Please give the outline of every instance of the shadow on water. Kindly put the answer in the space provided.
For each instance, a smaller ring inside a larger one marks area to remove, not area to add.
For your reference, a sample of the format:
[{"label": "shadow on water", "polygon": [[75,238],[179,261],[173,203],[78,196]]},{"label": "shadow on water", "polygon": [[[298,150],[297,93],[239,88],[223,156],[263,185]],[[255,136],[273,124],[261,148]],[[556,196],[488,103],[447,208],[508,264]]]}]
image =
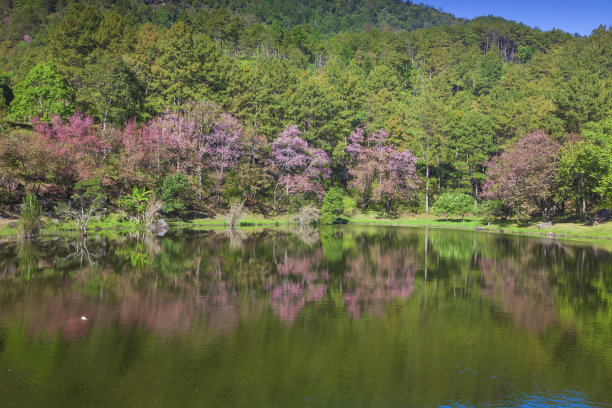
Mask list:
[{"label": "shadow on water", "polygon": [[64,237],[38,242],[11,242],[0,245],[0,406],[111,406],[454,406],[603,406],[612,400],[612,254],[592,246],[570,245],[544,239],[441,229],[341,226],[318,229],[280,230],[183,231],[161,238],[147,234],[90,237],[83,241]]}]

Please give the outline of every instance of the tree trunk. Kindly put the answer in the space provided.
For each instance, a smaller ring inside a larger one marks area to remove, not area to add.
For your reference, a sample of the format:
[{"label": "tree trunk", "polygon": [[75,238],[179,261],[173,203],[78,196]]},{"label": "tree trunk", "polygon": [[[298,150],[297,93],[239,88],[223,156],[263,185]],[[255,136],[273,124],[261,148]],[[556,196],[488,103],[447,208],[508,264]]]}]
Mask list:
[{"label": "tree trunk", "polygon": [[425,200],[426,210],[426,214],[430,213],[429,212],[429,164],[427,164],[426,167],[426,195]]},{"label": "tree trunk", "polygon": [[585,185],[585,181],[583,177],[582,182],[582,192],[583,190],[582,199],[582,211],[583,217],[587,218],[586,217],[586,198]]},{"label": "tree trunk", "polygon": [[218,207],[220,200],[221,187],[224,174],[224,169],[223,166],[218,174],[217,179],[216,204]]},{"label": "tree trunk", "polygon": [[273,195],[273,207],[274,211],[276,211],[277,205],[277,194],[278,184],[279,186],[278,180],[277,183],[275,185]]},{"label": "tree trunk", "polygon": [[198,166],[198,175],[199,201],[203,200],[202,199],[202,170],[200,166]]},{"label": "tree trunk", "polygon": [[438,157],[438,195],[442,194],[441,193],[441,176],[442,176],[441,172],[441,168],[440,157]]}]

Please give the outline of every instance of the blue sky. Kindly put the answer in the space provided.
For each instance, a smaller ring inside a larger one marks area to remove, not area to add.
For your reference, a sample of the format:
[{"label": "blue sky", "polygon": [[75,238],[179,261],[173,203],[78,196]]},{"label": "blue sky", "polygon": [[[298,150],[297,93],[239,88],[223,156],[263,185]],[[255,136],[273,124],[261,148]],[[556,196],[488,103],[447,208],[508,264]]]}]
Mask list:
[{"label": "blue sky", "polygon": [[[523,23],[532,27],[539,27],[543,30],[549,30],[553,28],[558,28],[570,33],[578,33],[582,35],[587,35],[601,24],[612,27],[612,0],[584,0],[580,1],[570,0],[504,0],[500,1],[492,0],[420,0],[424,3],[437,8],[441,7],[444,11],[452,13],[458,17],[471,18],[490,14]],[[414,4],[420,2],[413,0]]]}]

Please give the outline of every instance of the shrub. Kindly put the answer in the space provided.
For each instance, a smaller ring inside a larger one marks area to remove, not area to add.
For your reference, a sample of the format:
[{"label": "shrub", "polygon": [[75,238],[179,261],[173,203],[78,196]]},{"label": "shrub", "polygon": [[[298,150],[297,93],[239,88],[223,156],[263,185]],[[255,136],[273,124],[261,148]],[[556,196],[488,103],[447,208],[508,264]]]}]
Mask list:
[{"label": "shrub", "polygon": [[294,218],[294,222],[301,227],[310,225],[318,221],[320,217],[320,210],[313,205],[309,204],[302,207],[299,211]]},{"label": "shrub", "polygon": [[121,197],[116,201],[119,208],[126,212],[127,215],[139,222],[142,221],[143,214],[148,204],[149,198],[153,191],[147,190],[143,186],[140,190],[138,187],[134,187],[131,194],[127,194]]},{"label": "shrub", "polygon": [[77,227],[81,232],[82,235],[86,235],[88,223],[100,208],[105,197],[101,179],[99,178],[92,178],[84,180],[78,182],[75,187],[75,194],[71,197],[74,201],[74,207],[68,204],[60,204],[56,209],[56,211],[76,221]]},{"label": "shrub", "polygon": [[474,206],[473,211],[474,215],[481,216],[489,223],[495,220],[496,216],[501,214],[501,200],[485,200]]},{"label": "shrub", "polygon": [[236,201],[231,203],[229,211],[225,218],[231,230],[236,227],[245,216],[246,214],[244,208],[244,202],[240,201]]},{"label": "shrub", "polygon": [[38,237],[40,229],[42,211],[42,207],[35,195],[30,193],[25,195],[20,211],[20,221],[19,225],[21,238],[34,238]]},{"label": "shrub", "polygon": [[440,196],[432,208],[435,215],[445,215],[447,220],[449,219],[449,215],[460,215],[464,219],[465,215],[473,209],[474,205],[473,198],[465,193],[445,193]]},{"label": "shrub", "polygon": [[344,192],[338,188],[332,188],[325,194],[322,205],[320,222],[323,224],[329,224],[342,223],[345,210],[343,196],[344,198]]},{"label": "shrub", "polygon": [[352,216],[356,214],[358,207],[357,209],[357,204],[356,200],[351,197],[347,195],[346,194],[343,198],[344,210],[345,215],[350,216]]},{"label": "shrub", "polygon": [[148,201],[146,208],[143,214],[143,221],[147,227],[149,227],[154,224],[157,220],[162,209],[164,204],[160,199],[155,196],[151,196]]},{"label": "shrub", "polygon": [[187,178],[183,173],[175,173],[164,179],[159,192],[160,197],[164,204],[162,211],[168,215],[176,215],[181,216],[185,214],[187,208],[187,204],[193,195],[193,191]]}]

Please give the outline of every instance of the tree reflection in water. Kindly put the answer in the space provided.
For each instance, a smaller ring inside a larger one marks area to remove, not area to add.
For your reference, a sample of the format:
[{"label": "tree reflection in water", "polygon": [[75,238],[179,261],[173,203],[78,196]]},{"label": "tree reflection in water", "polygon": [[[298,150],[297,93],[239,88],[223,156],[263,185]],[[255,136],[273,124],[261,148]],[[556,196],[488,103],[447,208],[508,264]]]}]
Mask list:
[{"label": "tree reflection in water", "polygon": [[83,241],[63,238],[32,243],[4,242],[0,247],[2,319],[27,315],[28,330],[32,335],[61,333],[69,339],[84,336],[92,325],[138,325],[165,336],[190,329],[196,321],[202,321],[217,333],[231,333],[245,316],[270,310],[282,321],[292,325],[308,305],[341,299],[345,312],[355,320],[367,315],[384,316],[390,303],[410,301],[414,298],[428,308],[434,299],[450,299],[459,295],[492,300],[518,324],[542,334],[563,316],[579,315],[584,308],[599,310],[603,320],[610,301],[610,253],[592,246],[561,245],[554,241],[440,230],[344,227],[330,229],[299,231],[267,230],[244,232],[185,231],[181,234],[162,238],[147,234],[90,237]]}]

